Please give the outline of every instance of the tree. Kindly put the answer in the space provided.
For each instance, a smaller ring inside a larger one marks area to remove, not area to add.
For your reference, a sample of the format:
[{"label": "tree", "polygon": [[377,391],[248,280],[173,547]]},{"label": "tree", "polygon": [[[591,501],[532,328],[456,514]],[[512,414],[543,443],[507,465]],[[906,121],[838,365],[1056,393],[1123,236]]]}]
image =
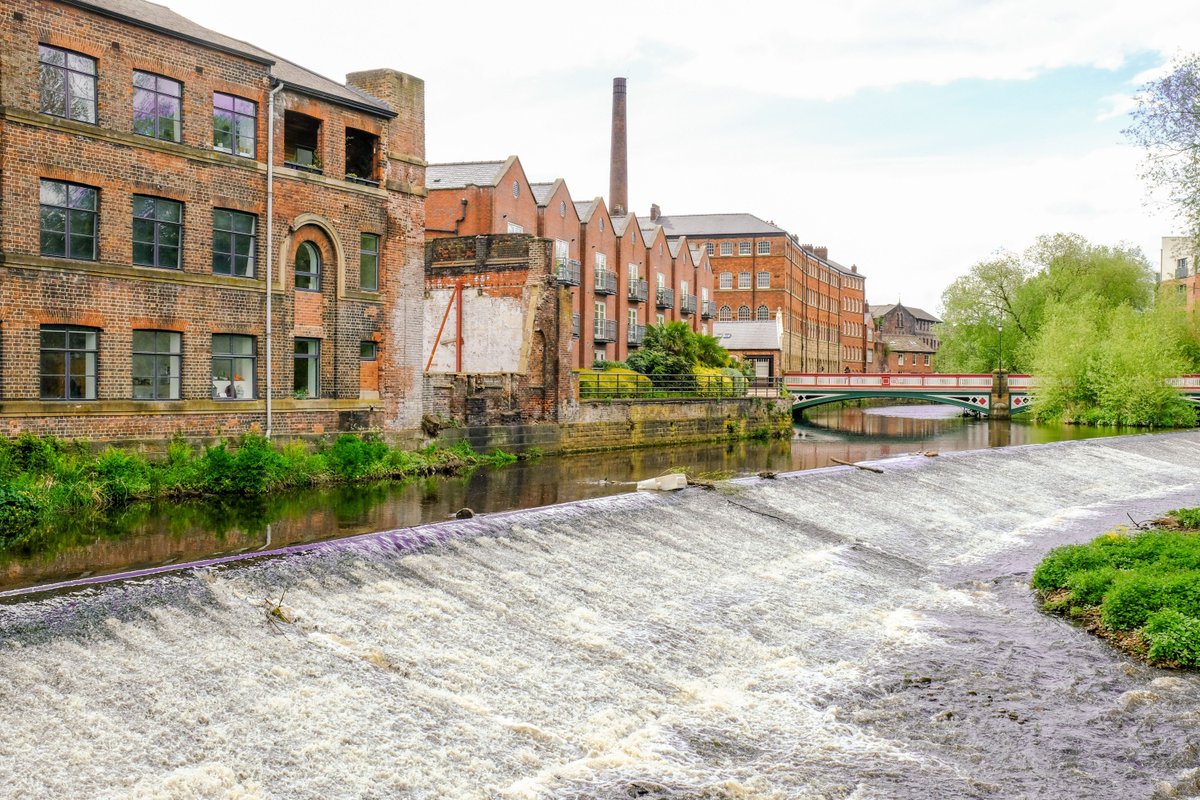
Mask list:
[{"label": "tree", "polygon": [[[1124,304],[1137,311],[1150,307],[1154,296],[1153,269],[1137,247],[1094,245],[1075,233],[1041,236],[1020,256],[1006,250],[973,266],[967,274],[957,279],[943,293],[943,321],[938,330],[941,346],[938,353],[939,370],[953,372],[986,372],[997,368],[1002,346],[1005,370],[1021,372],[1030,370],[1031,349],[1039,336],[1049,306],[1070,304],[1084,297],[1092,297],[1101,308],[1112,310]],[[999,341],[1003,325],[1003,344]]]},{"label": "tree", "polygon": [[1200,246],[1200,54],[1193,54],[1176,60],[1169,74],[1144,86],[1136,99],[1136,107],[1132,113],[1133,123],[1123,133],[1148,152],[1143,167],[1143,178],[1151,184],[1163,188],[1195,242]]}]

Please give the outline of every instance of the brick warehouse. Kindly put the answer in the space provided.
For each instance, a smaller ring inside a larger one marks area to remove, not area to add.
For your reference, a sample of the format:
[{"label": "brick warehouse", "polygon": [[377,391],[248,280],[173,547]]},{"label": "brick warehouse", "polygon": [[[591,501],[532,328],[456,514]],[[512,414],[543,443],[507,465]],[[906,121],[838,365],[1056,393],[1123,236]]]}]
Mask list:
[{"label": "brick warehouse", "polygon": [[352,74],[344,86],[142,0],[0,2],[3,34],[0,143],[0,434],[27,430],[96,439],[237,433],[255,426],[289,434],[368,428],[407,431],[419,427],[424,205],[424,90],[422,81],[389,69]]}]

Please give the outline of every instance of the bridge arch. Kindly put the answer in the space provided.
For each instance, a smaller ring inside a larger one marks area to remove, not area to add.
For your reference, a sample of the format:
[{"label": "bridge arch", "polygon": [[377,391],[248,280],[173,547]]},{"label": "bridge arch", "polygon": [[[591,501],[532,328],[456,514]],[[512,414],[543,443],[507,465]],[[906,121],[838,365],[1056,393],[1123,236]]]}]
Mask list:
[{"label": "bridge arch", "polygon": [[[919,393],[911,391],[876,389],[869,391],[805,392],[792,392],[792,408],[793,412],[849,400],[882,398],[905,401],[917,400],[928,401],[957,407],[962,409],[987,414],[990,409],[990,396],[987,392],[967,394],[957,394]],[[1016,413],[1026,410],[1027,405],[1023,404],[1011,410]]]}]

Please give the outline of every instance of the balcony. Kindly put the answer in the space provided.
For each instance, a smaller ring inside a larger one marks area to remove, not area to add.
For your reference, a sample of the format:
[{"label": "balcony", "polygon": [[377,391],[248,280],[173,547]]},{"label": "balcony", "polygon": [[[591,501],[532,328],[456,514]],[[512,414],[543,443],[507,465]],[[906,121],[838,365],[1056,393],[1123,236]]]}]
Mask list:
[{"label": "balcony", "polygon": [[594,334],[593,338],[594,342],[612,342],[616,340],[616,320],[596,319],[594,322]]},{"label": "balcony", "polygon": [[1175,278],[1180,279],[1188,277],[1188,268],[1185,262],[1184,264],[1176,266],[1175,273]]},{"label": "balcony", "polygon": [[702,319],[710,319],[715,318],[717,314],[715,301],[703,301],[701,304],[701,315]]},{"label": "balcony", "polygon": [[595,294],[612,295],[617,293],[617,277],[615,273],[605,270],[599,270],[595,272]]},{"label": "balcony", "polygon": [[695,314],[697,309],[697,295],[681,295],[680,302],[681,303],[680,308],[681,314],[688,315]]},{"label": "balcony", "polygon": [[627,330],[627,342],[629,346],[640,346],[643,342],[645,336],[646,326],[642,325],[630,325]]},{"label": "balcony", "polygon": [[581,322],[580,314],[572,314],[572,337],[577,338],[580,336]]},{"label": "balcony", "polygon": [[566,259],[556,259],[556,279],[559,284],[570,286],[578,286],[580,282],[581,265],[579,261]]},{"label": "balcony", "polygon": [[666,309],[674,308],[675,300],[675,295],[674,290],[666,288],[658,288],[656,292],[656,307]]},{"label": "balcony", "polygon": [[632,303],[640,303],[645,302],[648,298],[648,285],[647,281],[638,279],[631,279],[628,288],[628,300]]}]

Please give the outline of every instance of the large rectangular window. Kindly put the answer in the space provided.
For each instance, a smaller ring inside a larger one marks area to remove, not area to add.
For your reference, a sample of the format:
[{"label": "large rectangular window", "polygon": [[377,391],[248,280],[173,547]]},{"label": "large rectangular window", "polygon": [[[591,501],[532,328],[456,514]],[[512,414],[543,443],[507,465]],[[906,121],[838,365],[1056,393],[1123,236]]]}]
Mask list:
[{"label": "large rectangular window", "polygon": [[379,285],[379,235],[364,233],[360,235],[360,289],[367,291],[378,291]]},{"label": "large rectangular window", "polygon": [[213,92],[213,147],[217,150],[253,159],[256,155],[256,103],[236,96]]},{"label": "large rectangular window", "polygon": [[739,256],[747,256],[751,255],[751,242],[739,242]]},{"label": "large rectangular window", "polygon": [[133,263],[137,265],[176,269],[181,267],[180,252],[183,203],[166,199],[138,195],[134,195],[132,200],[133,216],[132,228],[133,250]]},{"label": "large rectangular window", "polygon": [[297,399],[312,399],[320,396],[319,370],[320,350],[320,341],[316,339],[304,338],[297,338],[294,342],[294,369],[293,396]]},{"label": "large rectangular window", "polygon": [[96,398],[98,330],[89,328],[51,325],[42,327],[40,331],[40,398],[50,400],[91,400]]},{"label": "large rectangular window", "polygon": [[96,260],[98,204],[98,191],[94,188],[58,181],[42,180],[40,184],[40,251],[42,255],[76,259]]},{"label": "large rectangular window", "polygon": [[256,219],[254,215],[236,211],[221,209],[213,209],[213,273],[241,277],[254,277],[255,265],[255,237]]},{"label": "large rectangular window", "polygon": [[747,272],[740,272],[738,278],[738,289],[751,289],[751,273]]},{"label": "large rectangular window", "polygon": [[731,256],[733,253],[733,246],[731,242],[722,242],[720,245],[720,256]]},{"label": "large rectangular window", "polygon": [[136,134],[178,143],[181,139],[181,108],[182,84],[172,79],[145,72],[133,71],[133,129]]},{"label": "large rectangular window", "polygon": [[757,274],[757,288],[770,288],[770,272],[762,271]]},{"label": "large rectangular window", "polygon": [[759,241],[757,244],[757,253],[760,255],[769,255],[771,251],[771,245],[770,241]]},{"label": "large rectangular window", "polygon": [[96,62],[93,58],[60,48],[39,44],[39,74],[40,110],[44,113],[65,118],[94,124],[97,118],[96,105]]},{"label": "large rectangular window", "polygon": [[252,400],[255,396],[256,349],[254,336],[223,334],[214,334],[212,342],[212,370],[213,398],[224,400]]},{"label": "large rectangular window", "polygon": [[149,330],[134,330],[132,340],[132,376],[133,396],[134,400],[176,400],[181,398],[181,334],[176,332]]},{"label": "large rectangular window", "polygon": [[733,278],[731,272],[722,272],[719,276],[719,289],[732,289],[733,285]]}]

